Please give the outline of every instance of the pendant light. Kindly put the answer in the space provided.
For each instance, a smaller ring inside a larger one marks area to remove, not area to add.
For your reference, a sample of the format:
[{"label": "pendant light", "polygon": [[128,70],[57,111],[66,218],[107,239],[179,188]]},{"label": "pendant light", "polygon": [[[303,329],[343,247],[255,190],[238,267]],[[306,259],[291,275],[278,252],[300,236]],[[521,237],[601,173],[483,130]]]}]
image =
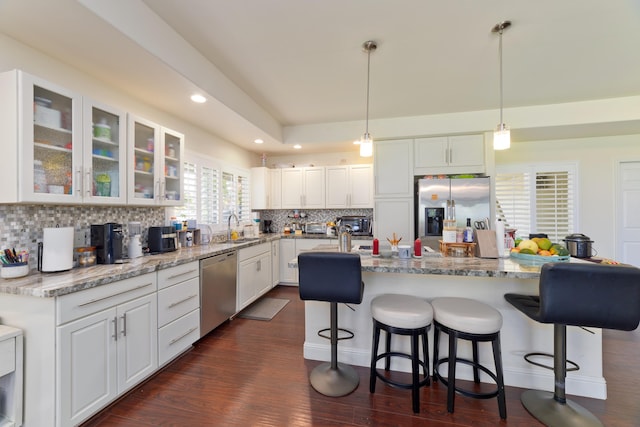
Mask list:
[{"label": "pendant light", "polygon": [[503,83],[502,60],[502,39],[503,31],[511,26],[511,22],[507,20],[496,24],[492,29],[492,33],[499,33],[499,58],[500,80],[500,122],[494,132],[494,141],[493,139],[494,150],[502,150],[510,148],[510,131],[503,121]]},{"label": "pendant light", "polygon": [[369,107],[370,72],[370,59],[371,53],[377,49],[377,45],[376,42],[370,40],[363,43],[363,49],[367,54],[367,80],[366,103],[366,125],[365,132],[363,136],[360,141],[360,157],[371,157],[373,153],[373,142],[369,133],[368,129]]}]

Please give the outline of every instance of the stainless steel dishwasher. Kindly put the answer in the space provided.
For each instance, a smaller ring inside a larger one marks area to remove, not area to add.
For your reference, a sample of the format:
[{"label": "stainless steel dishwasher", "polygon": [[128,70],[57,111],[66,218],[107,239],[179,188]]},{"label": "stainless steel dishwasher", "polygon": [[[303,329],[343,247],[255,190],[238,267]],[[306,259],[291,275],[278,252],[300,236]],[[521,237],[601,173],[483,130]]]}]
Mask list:
[{"label": "stainless steel dishwasher", "polygon": [[217,255],[204,259],[200,260],[200,331],[201,337],[205,335],[235,314],[236,310],[236,287],[237,265],[237,252],[233,252]]}]

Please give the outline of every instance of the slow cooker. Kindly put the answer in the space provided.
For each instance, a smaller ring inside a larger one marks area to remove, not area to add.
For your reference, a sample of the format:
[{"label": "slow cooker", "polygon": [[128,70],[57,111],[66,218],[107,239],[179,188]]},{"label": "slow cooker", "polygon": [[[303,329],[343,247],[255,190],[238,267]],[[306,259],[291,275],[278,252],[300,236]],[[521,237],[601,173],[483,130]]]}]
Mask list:
[{"label": "slow cooker", "polygon": [[593,241],[587,236],[579,233],[575,233],[565,237],[566,238],[562,240],[565,242],[570,255],[570,256],[578,258],[590,258],[592,255],[592,246]]}]

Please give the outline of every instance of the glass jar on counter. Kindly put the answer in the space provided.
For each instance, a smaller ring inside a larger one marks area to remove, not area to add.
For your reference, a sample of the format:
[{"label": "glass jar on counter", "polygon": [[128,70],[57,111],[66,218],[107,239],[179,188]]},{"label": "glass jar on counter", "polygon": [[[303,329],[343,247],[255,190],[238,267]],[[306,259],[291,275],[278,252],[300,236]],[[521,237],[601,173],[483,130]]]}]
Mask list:
[{"label": "glass jar on counter", "polygon": [[75,249],[75,261],[77,267],[85,267],[92,266],[96,264],[96,247],[92,246],[86,247],[79,247]]}]

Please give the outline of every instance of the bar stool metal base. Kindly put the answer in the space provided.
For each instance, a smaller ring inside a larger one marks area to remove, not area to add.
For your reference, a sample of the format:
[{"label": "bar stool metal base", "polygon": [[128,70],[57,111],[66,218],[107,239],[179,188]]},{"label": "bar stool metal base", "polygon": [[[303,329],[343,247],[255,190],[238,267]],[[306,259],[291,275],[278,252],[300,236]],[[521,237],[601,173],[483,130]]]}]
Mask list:
[{"label": "bar stool metal base", "polygon": [[333,369],[330,362],[328,363],[323,363],[314,368],[310,374],[309,380],[312,387],[318,392],[324,395],[332,397],[339,397],[344,396],[354,391],[359,386],[359,376],[353,367],[342,363],[337,363],[337,367]]},{"label": "bar stool metal base", "polygon": [[555,399],[554,393],[545,391],[535,390],[526,390],[521,396],[521,402],[528,412],[545,425],[551,427],[604,427],[599,419],[586,409],[576,403],[567,399],[565,404]]}]

